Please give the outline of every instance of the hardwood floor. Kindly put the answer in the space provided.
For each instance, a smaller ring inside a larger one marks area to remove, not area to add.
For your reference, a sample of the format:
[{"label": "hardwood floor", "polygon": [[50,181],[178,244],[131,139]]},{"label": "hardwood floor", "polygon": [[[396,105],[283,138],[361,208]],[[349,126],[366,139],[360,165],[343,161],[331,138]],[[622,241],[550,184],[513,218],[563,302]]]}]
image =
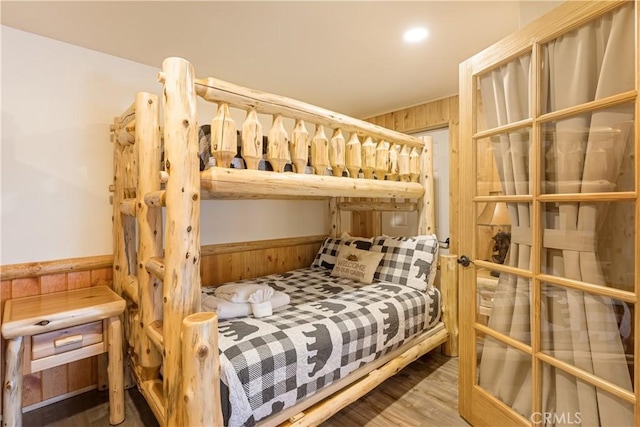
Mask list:
[{"label": "hardwood floor", "polygon": [[[458,358],[449,358],[434,351],[411,364],[395,376],[386,381],[364,397],[341,411],[320,426],[325,427],[366,426],[370,427],[395,426],[417,427],[440,426],[469,426],[458,414],[457,401]],[[23,418],[23,425],[31,427],[47,426],[52,427],[104,427],[109,426],[108,417],[108,392],[93,391],[25,414]],[[119,426],[128,427],[154,427],[158,424],[144,399],[135,388],[126,392],[126,420]]]}]

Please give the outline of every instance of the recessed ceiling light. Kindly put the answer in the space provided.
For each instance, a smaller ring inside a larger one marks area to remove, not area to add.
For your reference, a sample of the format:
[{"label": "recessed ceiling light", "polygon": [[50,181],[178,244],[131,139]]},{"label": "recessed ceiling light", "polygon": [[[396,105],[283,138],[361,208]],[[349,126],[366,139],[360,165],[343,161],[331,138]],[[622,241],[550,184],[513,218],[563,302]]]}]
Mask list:
[{"label": "recessed ceiling light", "polygon": [[403,36],[404,40],[408,43],[414,43],[419,42],[427,38],[428,32],[426,28],[422,27],[415,27],[406,31]]}]

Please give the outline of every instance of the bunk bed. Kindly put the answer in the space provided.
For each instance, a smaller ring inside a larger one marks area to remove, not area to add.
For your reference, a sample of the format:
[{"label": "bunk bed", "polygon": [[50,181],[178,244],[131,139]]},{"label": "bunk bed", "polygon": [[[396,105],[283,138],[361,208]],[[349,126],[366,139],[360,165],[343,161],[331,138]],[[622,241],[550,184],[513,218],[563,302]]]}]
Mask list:
[{"label": "bunk bed", "polygon": [[[202,311],[200,207],[201,199],[327,199],[331,222],[330,236],[323,241],[321,252],[329,245],[340,243],[343,232],[340,219],[342,211],[418,211],[420,237],[432,235],[434,225],[432,148],[422,140],[288,98],[249,89],[211,78],[195,79],[193,66],[182,58],[167,58],[158,77],[164,88],[162,109],[156,95],[139,91],[132,105],[121,115],[115,118],[111,130],[114,143],[113,223],[114,237],[114,289],[129,302],[124,315],[126,356],[130,372],[160,424],[175,426],[215,426],[228,422],[222,411],[230,394],[224,338],[230,321],[220,321],[215,312]],[[381,353],[380,357],[367,359],[345,376],[328,382],[326,386],[265,418],[245,421],[262,425],[317,425],[428,351],[443,345],[446,354],[457,355],[457,280],[455,255],[441,255],[435,288],[425,282],[423,290],[395,286],[410,295],[436,294],[435,327],[417,332]],[[197,96],[218,106],[211,124],[211,152],[216,165],[201,171],[196,106]],[[331,273],[320,264],[274,277],[256,279],[268,282],[291,276],[313,281],[313,274],[328,278]],[[248,112],[239,134],[229,114],[230,107]],[[259,114],[274,116],[264,148]],[[354,292],[378,292],[370,288],[387,283],[374,281],[371,286],[356,286]],[[245,169],[231,168],[232,159],[241,154]],[[296,122],[290,136],[282,122],[285,118]],[[258,170],[262,159],[267,160],[273,171]],[[309,136],[304,123],[315,124],[315,135]],[[428,316],[423,307],[421,315],[426,325]],[[370,296],[383,304],[386,297]],[[299,311],[287,317],[304,316]],[[314,173],[304,173],[311,166]],[[325,129],[334,133],[328,138]],[[291,166],[294,172],[283,172]]]}]

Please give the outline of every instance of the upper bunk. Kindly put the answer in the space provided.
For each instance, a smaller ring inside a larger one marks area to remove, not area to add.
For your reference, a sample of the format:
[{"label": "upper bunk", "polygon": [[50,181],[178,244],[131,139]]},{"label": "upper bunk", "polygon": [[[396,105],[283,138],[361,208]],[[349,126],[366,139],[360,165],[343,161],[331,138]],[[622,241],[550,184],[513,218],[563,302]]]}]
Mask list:
[{"label": "upper bunk", "polygon": [[[420,203],[432,199],[432,150],[420,139],[296,100],[243,87],[213,78],[195,78],[193,68],[189,62],[180,58],[166,58],[158,78],[163,84],[163,127],[155,123],[145,112],[153,103],[150,98],[145,105],[135,103],[117,119],[112,127],[114,139],[122,145],[134,145],[139,137],[159,138],[164,147],[164,170],[160,171],[162,186],[166,183],[171,167],[184,166],[190,175],[197,172],[201,199],[310,199],[342,198],[415,199]],[[198,133],[196,109],[197,97],[217,105],[217,112],[211,121],[211,153],[215,165],[201,171],[198,162]],[[376,210],[416,210],[416,203],[379,203]],[[149,205],[165,205],[163,189],[144,197]],[[245,121],[238,125],[229,112],[235,109],[245,111]],[[268,115],[273,117],[270,129],[264,129],[259,117]],[[245,168],[232,167],[233,157],[241,157]],[[268,162],[271,171],[258,169],[261,160]],[[294,125],[289,132],[285,127],[285,123]],[[171,154],[171,149],[185,152]],[[159,129],[157,133],[143,128]]]}]

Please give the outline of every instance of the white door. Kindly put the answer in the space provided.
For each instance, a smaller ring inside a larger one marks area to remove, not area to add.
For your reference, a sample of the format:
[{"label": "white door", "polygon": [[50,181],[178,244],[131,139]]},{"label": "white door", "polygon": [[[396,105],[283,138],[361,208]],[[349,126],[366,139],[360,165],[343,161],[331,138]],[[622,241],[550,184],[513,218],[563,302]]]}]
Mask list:
[{"label": "white door", "polygon": [[[435,202],[435,233],[440,241],[444,241],[449,235],[449,129],[446,128],[422,132],[412,136],[420,137],[430,136],[433,141],[433,156],[434,178]],[[382,212],[382,218],[381,222],[382,234],[394,236],[412,236],[417,234],[417,212]],[[442,248],[440,253],[448,253],[447,249]]]}]

